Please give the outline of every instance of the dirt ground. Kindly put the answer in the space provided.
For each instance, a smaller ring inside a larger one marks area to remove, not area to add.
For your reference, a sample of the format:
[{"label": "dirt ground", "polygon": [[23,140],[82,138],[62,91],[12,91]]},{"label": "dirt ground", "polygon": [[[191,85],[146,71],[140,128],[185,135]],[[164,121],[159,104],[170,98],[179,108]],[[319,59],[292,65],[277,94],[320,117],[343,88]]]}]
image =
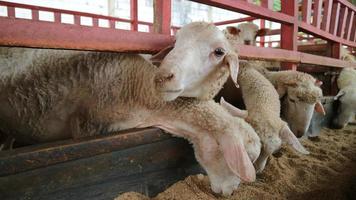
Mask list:
[{"label": "dirt ground", "polygon": [[[308,139],[302,139],[302,143],[310,151],[311,155],[300,155],[288,147],[283,147],[279,153],[270,159],[263,174],[258,176],[256,182],[248,184],[241,184],[231,197],[227,198],[214,194],[210,188],[207,176],[197,175],[189,176],[184,180],[176,183],[152,199],[157,200],[171,200],[175,199],[180,200],[194,200],[237,199],[241,200],[254,199],[261,199],[265,200],[274,199],[280,199],[303,200],[305,199],[336,200],[356,199],[356,125],[349,125],[345,129],[339,130],[323,129],[319,138],[312,141]],[[143,195],[132,192],[128,192],[118,196],[115,200],[146,200],[150,198]]]}]

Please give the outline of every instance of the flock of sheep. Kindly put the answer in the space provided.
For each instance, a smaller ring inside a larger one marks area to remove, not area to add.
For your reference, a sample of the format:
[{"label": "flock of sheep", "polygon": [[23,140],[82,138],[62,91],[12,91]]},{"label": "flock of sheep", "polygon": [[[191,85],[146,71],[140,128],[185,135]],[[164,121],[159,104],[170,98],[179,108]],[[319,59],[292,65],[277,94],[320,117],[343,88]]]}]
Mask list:
[{"label": "flock of sheep", "polygon": [[[304,135],[308,128],[314,110],[326,114],[320,101],[322,97],[321,82],[307,74],[295,71],[270,72],[264,66],[265,62],[239,61],[237,51],[233,48],[236,43],[254,45],[256,36],[262,32],[258,27],[250,23],[234,27],[228,27],[224,33],[212,24],[203,22],[193,22],[183,27],[178,31],[174,46],[166,48],[148,60],[139,55],[116,53],[90,52],[63,50],[49,50],[17,48],[0,48],[0,133],[16,140],[19,144],[32,144],[70,138],[77,138],[108,133],[131,128],[158,127],[174,135],[189,140],[193,145],[197,160],[207,172],[213,192],[229,196],[239,185],[241,180],[248,182],[254,181],[257,173],[261,173],[265,167],[268,157],[286,143],[302,154],[309,154],[293,133],[299,136]],[[343,127],[356,113],[356,72],[352,69],[344,69],[338,81],[340,92],[336,97],[342,102],[340,116],[334,122]],[[241,87],[246,110],[240,110],[222,99],[219,104],[212,99],[221,89],[230,75],[237,87]]]}]

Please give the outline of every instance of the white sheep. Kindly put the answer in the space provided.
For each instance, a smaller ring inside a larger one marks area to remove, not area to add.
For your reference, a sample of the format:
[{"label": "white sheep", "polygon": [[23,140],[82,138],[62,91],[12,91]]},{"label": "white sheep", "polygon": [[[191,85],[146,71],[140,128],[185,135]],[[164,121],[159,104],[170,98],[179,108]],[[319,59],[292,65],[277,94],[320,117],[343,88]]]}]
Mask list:
[{"label": "white sheep", "polygon": [[346,126],[348,122],[352,120],[356,113],[356,70],[352,68],[344,68],[341,72],[338,78],[337,83],[339,90],[338,94],[334,97],[335,100],[339,100],[340,102],[339,109],[338,107],[337,115],[333,121],[333,124],[335,128],[342,128]]},{"label": "white sheep", "polygon": [[[213,24],[203,23],[192,23],[182,28],[177,35],[175,46],[168,54],[158,69],[140,56],[126,54],[47,50],[28,50],[33,58],[28,66],[14,66],[13,73],[4,67],[0,91],[0,126],[5,132],[13,134],[18,141],[30,143],[50,141],[72,137],[77,138],[137,127],[156,126],[188,139],[194,144],[198,159],[208,173],[214,191],[228,195],[237,187],[241,178],[246,181],[254,181],[255,171],[251,161],[256,159],[260,151],[259,138],[251,127],[241,119],[234,118],[210,99],[218,92],[230,73],[235,81],[238,67],[238,58],[223,34]],[[197,97],[195,98],[176,98],[179,96]]]},{"label": "white sheep", "polygon": [[[309,154],[300,143],[288,126],[280,117],[280,108],[279,95],[271,83],[262,75],[248,63],[240,63],[240,72],[237,80],[241,87],[244,102],[248,112],[247,116],[245,120],[253,127],[260,138],[262,143],[262,148],[261,153],[255,164],[256,171],[259,173],[263,171],[268,157],[281,147],[282,141],[289,144],[302,154]],[[232,109],[225,105],[224,106],[232,114],[237,110]],[[227,104],[227,102],[222,101],[221,104]]]},{"label": "white sheep", "polygon": [[236,26],[227,26],[225,30],[223,30],[224,33],[227,38],[235,43],[235,44],[256,45],[256,37],[258,36],[262,36],[266,35],[269,30],[264,28],[259,29],[259,27],[255,24],[251,22],[246,22],[248,23],[242,23]]},{"label": "white sheep", "polygon": [[[303,136],[307,131],[311,121],[314,110],[320,113],[325,114],[324,108],[320,102],[322,96],[322,92],[320,86],[322,82],[318,81],[310,75],[302,72],[292,71],[270,72],[265,68],[271,68],[274,66],[279,68],[281,62],[259,61],[248,61],[274,85],[278,92],[282,101],[281,116],[289,125],[292,131],[299,137]],[[246,40],[256,37],[256,30],[258,30],[258,26],[250,23],[244,23],[237,27],[231,27],[226,30],[230,36],[235,34],[233,38],[237,44],[241,44]],[[254,40],[251,44],[255,44]],[[238,34],[234,33],[239,32]]]}]

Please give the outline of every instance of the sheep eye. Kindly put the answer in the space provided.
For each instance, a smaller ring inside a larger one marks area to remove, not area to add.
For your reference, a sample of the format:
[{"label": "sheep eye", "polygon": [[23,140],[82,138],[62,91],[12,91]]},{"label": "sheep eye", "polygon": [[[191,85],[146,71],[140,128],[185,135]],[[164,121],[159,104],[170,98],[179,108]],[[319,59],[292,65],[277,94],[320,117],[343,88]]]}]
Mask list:
[{"label": "sheep eye", "polygon": [[214,54],[216,57],[220,57],[224,55],[225,54],[225,50],[222,48],[218,48],[214,50]]}]

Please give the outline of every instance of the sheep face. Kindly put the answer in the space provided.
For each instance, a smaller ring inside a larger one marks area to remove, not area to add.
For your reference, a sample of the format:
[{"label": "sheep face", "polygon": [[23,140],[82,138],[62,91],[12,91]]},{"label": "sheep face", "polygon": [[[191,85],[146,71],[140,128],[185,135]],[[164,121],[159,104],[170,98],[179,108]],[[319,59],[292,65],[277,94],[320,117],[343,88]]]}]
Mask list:
[{"label": "sheep face", "polygon": [[319,113],[326,114],[321,103],[320,104],[320,99],[322,96],[322,92],[320,88],[316,86],[304,83],[304,84],[295,85],[294,87],[290,86],[287,90],[287,94],[283,97],[282,102],[282,116],[288,123],[293,133],[295,133],[297,137],[302,137],[306,133],[311,121],[314,110]]},{"label": "sheep face", "polygon": [[173,100],[179,96],[192,97],[198,98],[204,96],[206,91],[201,86],[217,68],[228,67],[233,80],[236,82],[238,69],[238,57],[221,31],[216,27],[213,24],[201,22],[193,22],[181,28],[176,36],[176,41],[174,46],[168,54],[164,58],[159,67],[156,82],[161,85],[160,92],[165,100]]},{"label": "sheep face", "polygon": [[356,94],[354,86],[352,86],[352,85],[342,89],[335,97],[335,100],[339,100],[340,101],[340,105],[339,105],[336,117],[333,121],[333,127],[338,128],[343,128],[348,124],[346,123],[350,122],[355,115],[356,113]]},{"label": "sheep face", "polygon": [[256,37],[266,35],[268,29],[259,29],[259,27],[253,23],[251,22],[247,23],[244,23],[240,24],[236,27],[232,26],[228,26],[226,29],[230,36],[227,36],[228,38],[233,40],[238,44],[252,45],[255,46],[256,44]]}]

